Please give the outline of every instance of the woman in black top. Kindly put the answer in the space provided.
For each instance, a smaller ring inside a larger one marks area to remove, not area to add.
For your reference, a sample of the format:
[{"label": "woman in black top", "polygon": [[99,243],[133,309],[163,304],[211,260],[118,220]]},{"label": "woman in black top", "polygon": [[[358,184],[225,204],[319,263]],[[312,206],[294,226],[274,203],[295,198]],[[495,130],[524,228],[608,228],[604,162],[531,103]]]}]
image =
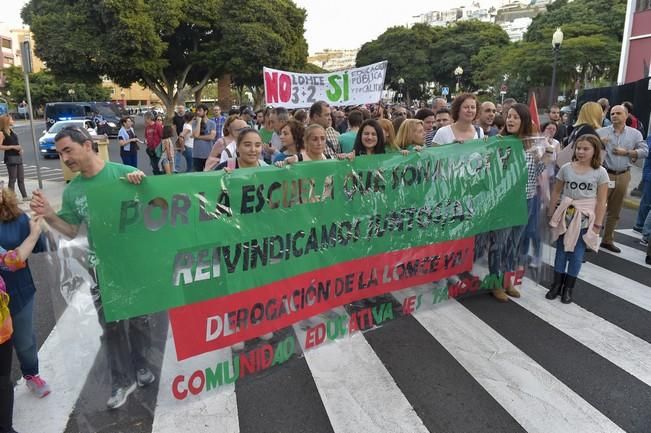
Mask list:
[{"label": "woman in black top", "polygon": [[22,158],[22,148],[18,142],[18,138],[12,128],[14,124],[13,118],[8,115],[0,116],[0,150],[4,150],[4,162],[7,167],[9,182],[8,187],[13,191],[17,180],[18,186],[24,202],[29,200],[26,190],[24,179],[24,170]]}]

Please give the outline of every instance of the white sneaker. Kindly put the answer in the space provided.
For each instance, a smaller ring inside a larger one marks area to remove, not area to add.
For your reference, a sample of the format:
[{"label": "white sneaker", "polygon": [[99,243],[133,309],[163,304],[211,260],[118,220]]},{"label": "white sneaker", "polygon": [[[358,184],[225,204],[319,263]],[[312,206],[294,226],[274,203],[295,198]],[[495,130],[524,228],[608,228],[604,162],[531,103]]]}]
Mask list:
[{"label": "white sneaker", "polygon": [[107,402],[108,409],[116,409],[122,406],[126,403],[128,396],[137,388],[137,383],[134,381],[131,385],[117,388],[113,390],[111,396]]}]

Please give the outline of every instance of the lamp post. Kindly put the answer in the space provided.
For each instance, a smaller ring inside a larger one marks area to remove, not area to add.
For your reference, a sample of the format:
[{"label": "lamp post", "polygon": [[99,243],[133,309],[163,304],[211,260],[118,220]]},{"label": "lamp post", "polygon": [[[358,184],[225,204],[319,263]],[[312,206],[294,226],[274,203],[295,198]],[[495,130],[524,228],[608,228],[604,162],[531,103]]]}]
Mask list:
[{"label": "lamp post", "polygon": [[68,92],[69,96],[70,96],[72,101],[74,102],[75,98],[75,90],[73,89],[69,89]]},{"label": "lamp post", "polygon": [[556,75],[558,56],[563,39],[563,33],[559,26],[554,33],[552,37],[553,61],[553,68],[551,85],[550,92],[549,102],[549,106],[553,105],[555,96],[555,89]]},{"label": "lamp post", "polygon": [[121,98],[122,105],[125,110],[126,108],[126,102],[125,98],[126,94],[123,89],[120,94]]},{"label": "lamp post", "polygon": [[454,93],[459,93],[460,87],[460,80],[463,73],[464,72],[462,67],[461,66],[457,66],[454,71],[454,74],[456,78],[456,92]]},{"label": "lamp post", "polygon": [[402,102],[402,100],[403,94],[402,96],[403,86],[405,81],[404,78],[400,77],[399,77],[398,81],[399,87],[399,102]]}]

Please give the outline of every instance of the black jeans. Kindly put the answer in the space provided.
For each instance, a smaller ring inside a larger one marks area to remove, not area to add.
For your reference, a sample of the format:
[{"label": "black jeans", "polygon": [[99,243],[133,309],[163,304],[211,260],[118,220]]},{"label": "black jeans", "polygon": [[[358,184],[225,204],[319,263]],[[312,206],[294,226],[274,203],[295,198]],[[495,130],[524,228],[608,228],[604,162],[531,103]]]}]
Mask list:
[{"label": "black jeans", "polygon": [[149,316],[141,316],[129,319],[110,322],[106,322],[98,286],[91,291],[98,316],[99,323],[103,330],[103,334],[101,338],[110,371],[111,385],[115,388],[127,386],[135,381],[135,372],[140,369],[148,367],[147,358],[151,344],[151,332]]},{"label": "black jeans", "polygon": [[23,164],[9,164],[5,166],[7,167],[9,181],[8,184],[10,190],[14,192],[15,185],[17,181],[17,183],[21,194],[23,198],[27,197],[27,194],[25,186],[24,169]]},{"label": "black jeans", "polygon": [[11,381],[12,349],[13,349],[12,339],[0,344],[0,433],[8,432],[12,431],[14,392],[13,385]]},{"label": "black jeans", "polygon": [[158,175],[163,174],[160,169],[159,167],[160,157],[156,156],[156,153],[154,149],[152,149],[147,148],[146,153],[149,157],[153,175]]},{"label": "black jeans", "polygon": [[203,172],[204,170],[207,159],[199,158],[193,158],[193,168],[195,172]]}]

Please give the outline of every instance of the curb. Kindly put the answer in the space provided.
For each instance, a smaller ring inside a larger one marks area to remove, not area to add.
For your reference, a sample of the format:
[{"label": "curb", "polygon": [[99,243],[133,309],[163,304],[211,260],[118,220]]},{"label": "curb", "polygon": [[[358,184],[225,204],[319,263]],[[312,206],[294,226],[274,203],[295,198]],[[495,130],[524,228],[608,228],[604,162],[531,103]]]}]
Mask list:
[{"label": "curb", "polygon": [[640,199],[624,198],[623,202],[623,206],[629,209],[637,210],[640,206]]}]

